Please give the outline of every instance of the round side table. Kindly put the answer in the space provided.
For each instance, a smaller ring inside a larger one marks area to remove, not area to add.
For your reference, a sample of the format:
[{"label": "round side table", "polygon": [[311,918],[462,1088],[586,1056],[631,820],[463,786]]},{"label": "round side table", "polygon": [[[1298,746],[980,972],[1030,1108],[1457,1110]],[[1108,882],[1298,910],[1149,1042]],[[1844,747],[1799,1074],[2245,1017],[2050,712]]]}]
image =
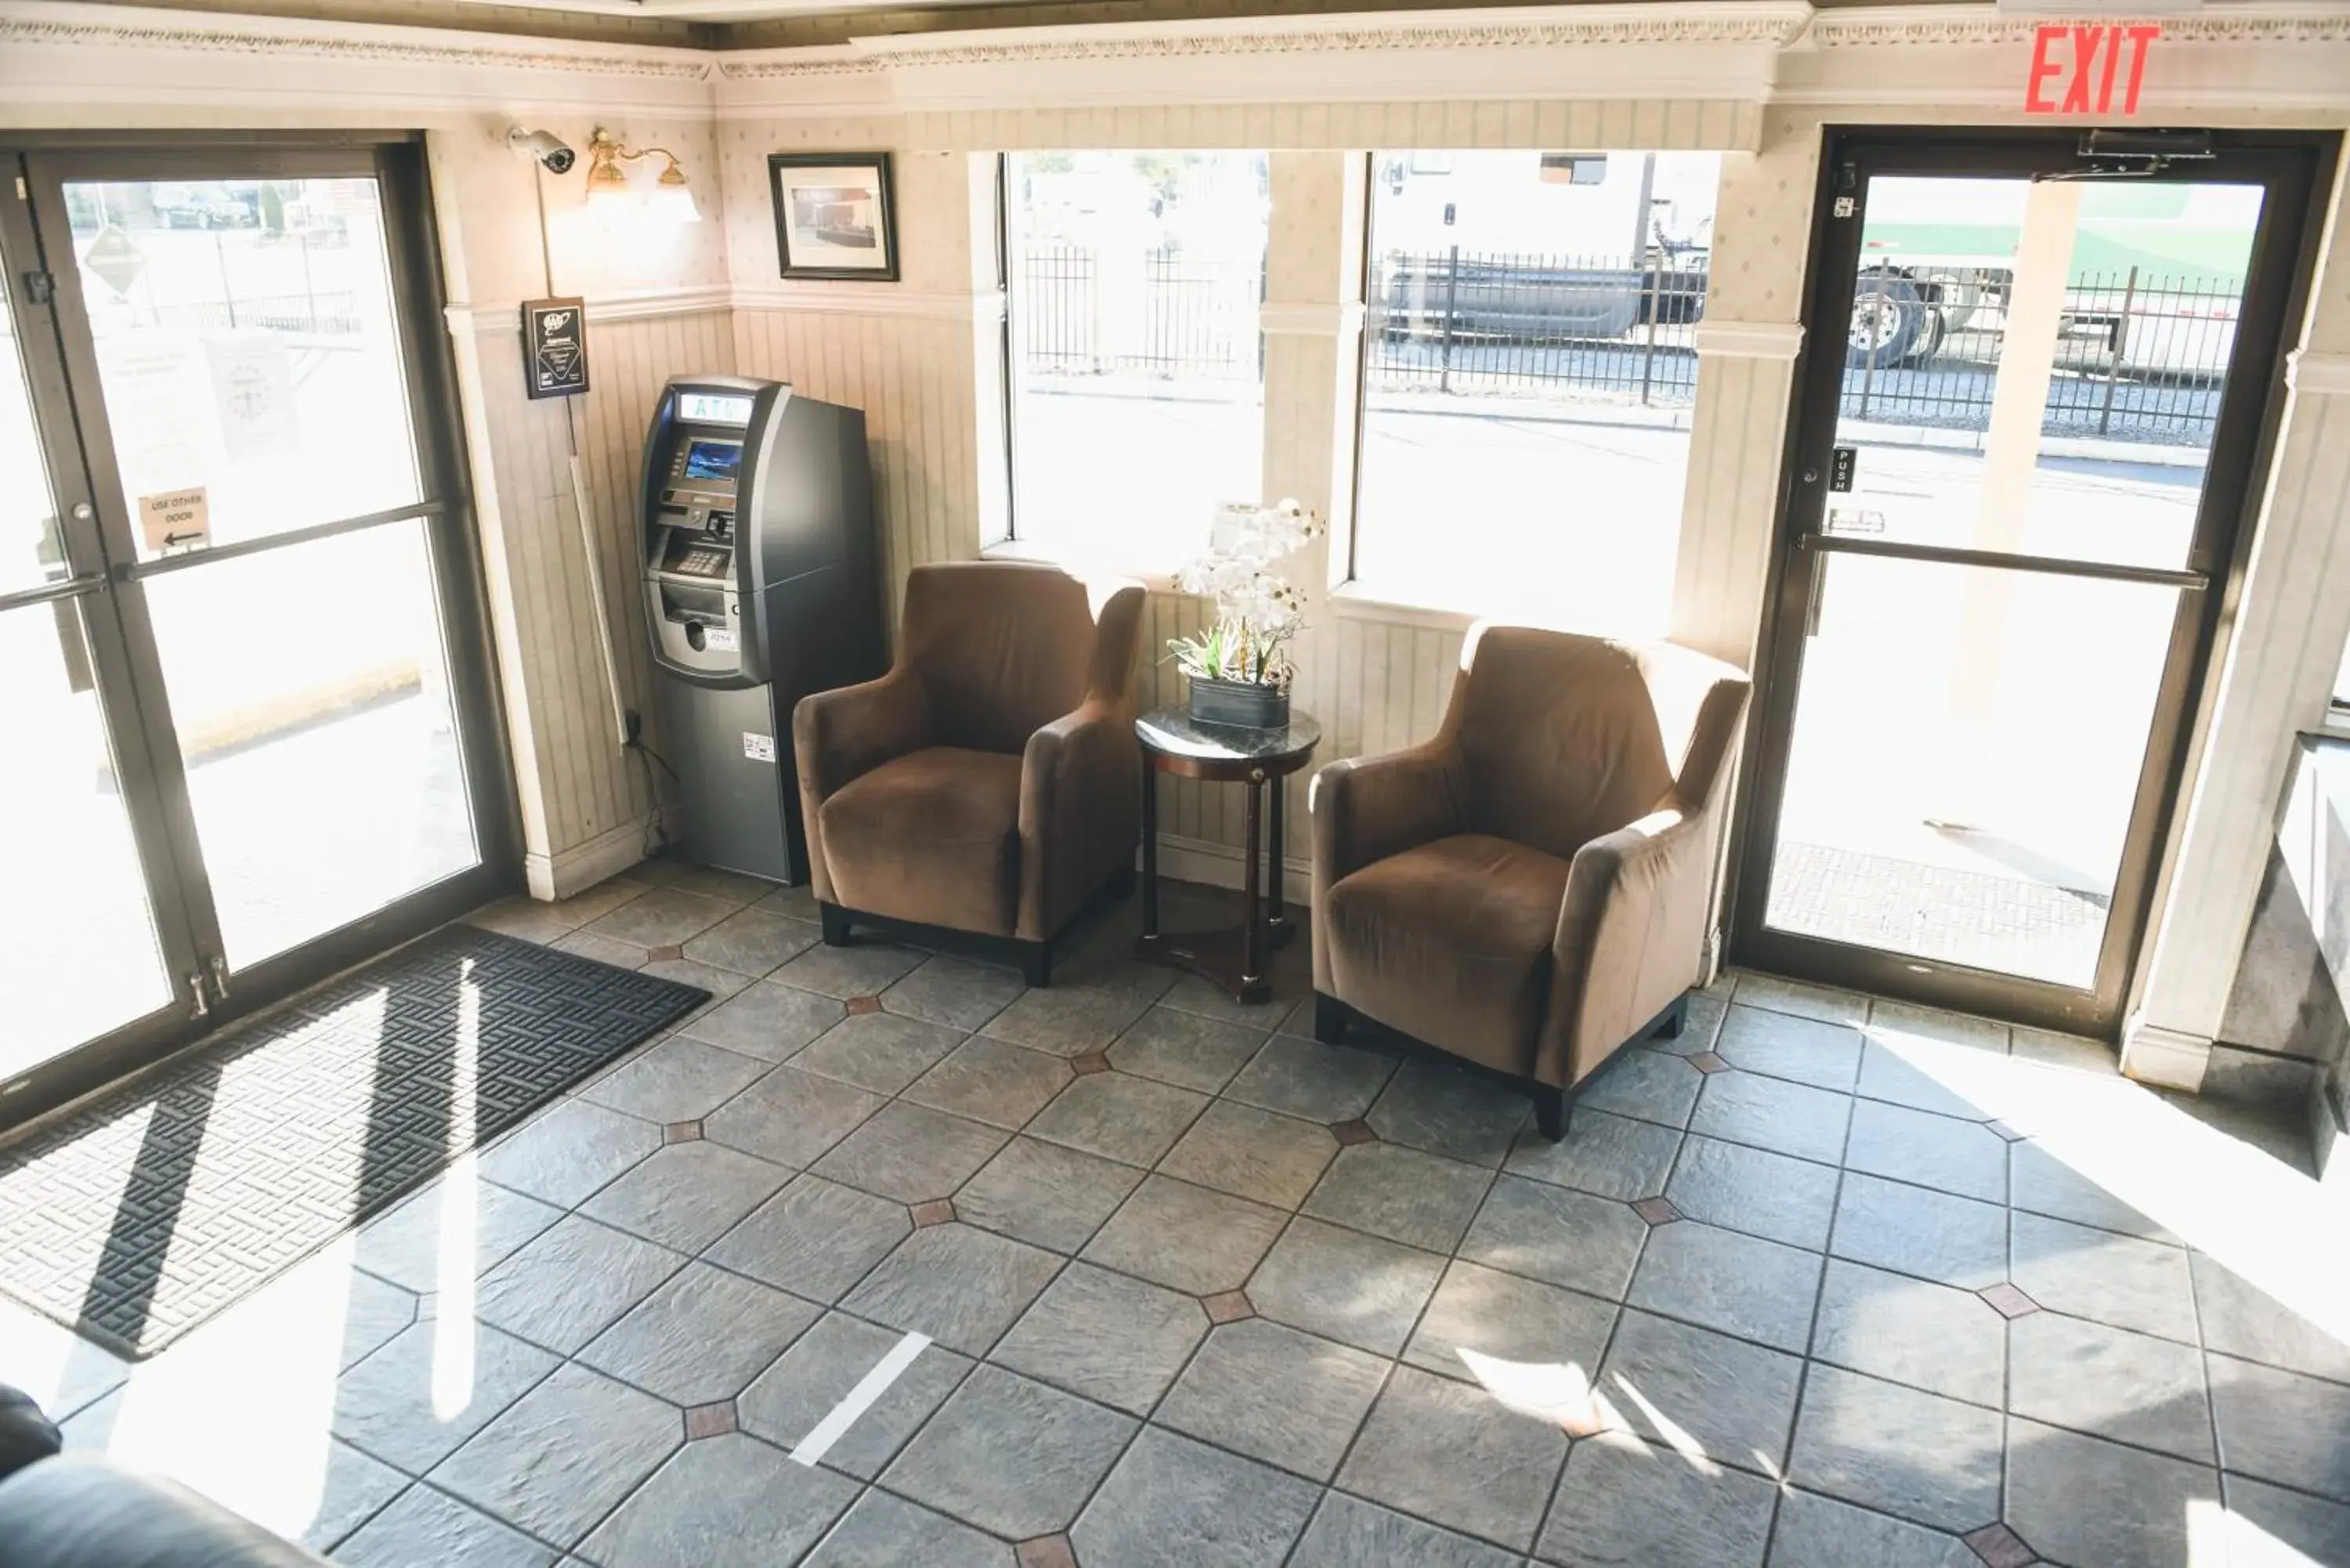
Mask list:
[{"label": "round side table", "polygon": [[[1155,709],[1137,721],[1136,732],[1142,750],[1142,926],[1134,956],[1182,968],[1210,979],[1241,1002],[1264,1002],[1272,993],[1264,971],[1273,950],[1294,938],[1296,929],[1284,909],[1284,793],[1279,781],[1306,766],[1321,737],[1321,726],[1312,716],[1295,709],[1286,728],[1263,731],[1199,722],[1183,708]],[[1199,932],[1159,932],[1156,805],[1158,775],[1161,773],[1211,782],[1242,784],[1245,790],[1244,917],[1241,927]],[[1271,784],[1270,836],[1264,832],[1266,785]]]}]

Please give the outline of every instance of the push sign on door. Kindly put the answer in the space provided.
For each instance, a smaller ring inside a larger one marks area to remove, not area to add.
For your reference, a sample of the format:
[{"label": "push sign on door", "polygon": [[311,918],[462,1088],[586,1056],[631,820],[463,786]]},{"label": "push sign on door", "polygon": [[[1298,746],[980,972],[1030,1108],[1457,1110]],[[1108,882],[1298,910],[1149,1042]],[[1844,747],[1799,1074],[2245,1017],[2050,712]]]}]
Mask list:
[{"label": "push sign on door", "polygon": [[1856,446],[1833,447],[1828,487],[1831,492],[1840,493],[1852,492],[1857,454]]}]

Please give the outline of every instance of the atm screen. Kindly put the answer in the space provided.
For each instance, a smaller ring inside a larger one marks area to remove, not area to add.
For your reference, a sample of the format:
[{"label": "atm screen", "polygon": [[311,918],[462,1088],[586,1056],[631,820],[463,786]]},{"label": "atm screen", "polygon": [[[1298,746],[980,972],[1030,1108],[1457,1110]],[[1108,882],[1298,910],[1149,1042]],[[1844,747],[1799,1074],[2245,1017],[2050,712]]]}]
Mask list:
[{"label": "atm screen", "polygon": [[737,477],[742,452],[740,443],[697,440],[688,442],[683,475],[690,479],[733,482]]}]

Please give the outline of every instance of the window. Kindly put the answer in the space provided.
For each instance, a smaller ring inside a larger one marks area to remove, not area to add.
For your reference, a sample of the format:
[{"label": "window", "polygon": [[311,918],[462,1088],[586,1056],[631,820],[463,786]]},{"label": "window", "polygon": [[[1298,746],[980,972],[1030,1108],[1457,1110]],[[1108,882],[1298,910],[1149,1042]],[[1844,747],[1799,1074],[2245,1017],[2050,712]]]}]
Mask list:
[{"label": "window", "polygon": [[1263,299],[1268,216],[1268,161],[1263,152],[1066,152],[1013,154],[1006,161],[1003,213],[1008,294],[1014,539],[1021,548],[1057,559],[1148,570],[1171,569],[1203,549],[1216,503],[1260,500],[1264,401],[1258,308]]},{"label": "window", "polygon": [[1661,633],[1669,607],[1696,376],[1693,329],[1703,308],[1720,158],[1708,152],[1405,151],[1375,153],[1367,256],[1365,366],[1353,578],[1364,596],[1634,635]]},{"label": "window", "polygon": [[2333,683],[2331,704],[2336,710],[2350,709],[2350,646],[2346,646]]}]

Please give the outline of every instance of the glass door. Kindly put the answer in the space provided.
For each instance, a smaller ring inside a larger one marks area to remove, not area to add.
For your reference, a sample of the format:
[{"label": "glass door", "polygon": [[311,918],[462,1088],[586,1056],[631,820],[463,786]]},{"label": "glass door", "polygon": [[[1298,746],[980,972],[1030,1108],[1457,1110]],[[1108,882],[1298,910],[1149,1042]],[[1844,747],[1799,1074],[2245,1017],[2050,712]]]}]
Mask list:
[{"label": "glass door", "polygon": [[98,541],[88,479],[75,450],[49,310],[22,286],[41,274],[32,230],[19,203],[0,227],[0,732],[8,735],[9,876],[0,886],[0,994],[8,998],[9,1023],[0,1033],[0,1122],[12,1117],[11,1091],[41,1064],[96,1040],[166,1033],[182,1009],[203,1002],[182,912],[167,877],[151,878],[150,864],[169,859],[155,795],[136,786],[148,777],[134,703],[122,700],[120,630]]},{"label": "glass door", "polygon": [[2045,141],[1952,146],[1947,140],[1838,147],[1824,233],[1816,244],[1808,359],[1757,774],[1733,940],[1744,962],[2057,1026],[2104,1030],[2117,1015],[2237,521],[2246,509],[2308,179],[2305,155],[2250,148],[2100,168]]},{"label": "glass door", "polygon": [[[489,897],[506,877],[504,786],[442,364],[420,147],[390,145],[36,151],[23,163],[55,312],[64,402],[86,459],[91,574],[110,614],[121,667],[88,701],[136,713],[141,751],[133,794],[151,795],[157,831],[140,859],[178,912],[184,1013],[194,1029],[275,998]],[[94,1031],[69,1020],[51,1033],[52,1091],[86,1088],[122,1054],[79,1050]],[[125,964],[127,915],[92,950]],[[70,885],[63,865],[36,874],[41,888]],[[86,830],[58,848],[60,857],[87,860]]]}]

